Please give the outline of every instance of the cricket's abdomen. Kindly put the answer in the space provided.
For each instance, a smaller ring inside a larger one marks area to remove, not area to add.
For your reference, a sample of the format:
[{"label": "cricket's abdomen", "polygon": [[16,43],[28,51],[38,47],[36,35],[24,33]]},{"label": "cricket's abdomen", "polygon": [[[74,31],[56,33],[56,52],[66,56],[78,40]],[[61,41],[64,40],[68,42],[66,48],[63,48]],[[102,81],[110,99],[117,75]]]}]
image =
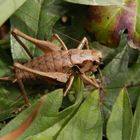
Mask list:
[{"label": "cricket's abdomen", "polygon": [[[60,50],[62,51],[57,51],[49,52],[46,54],[42,56],[34,58],[34,59],[24,64],[23,65],[34,70],[37,70],[43,72],[56,72],[69,73],[71,69],[72,65],[70,57],[68,51],[64,51]],[[40,78],[41,76],[34,74],[31,73],[26,71],[21,70],[16,68],[16,75],[23,81],[30,80],[34,79],[33,80]]]}]

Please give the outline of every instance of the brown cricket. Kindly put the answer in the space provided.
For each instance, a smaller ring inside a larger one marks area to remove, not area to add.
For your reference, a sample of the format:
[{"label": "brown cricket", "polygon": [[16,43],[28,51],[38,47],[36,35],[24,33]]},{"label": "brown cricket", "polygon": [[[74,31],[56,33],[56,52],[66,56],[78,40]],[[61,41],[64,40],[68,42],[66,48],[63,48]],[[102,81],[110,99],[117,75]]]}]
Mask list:
[{"label": "brown cricket", "polygon": [[[7,77],[0,78],[0,80],[9,80],[13,82],[18,82],[19,85],[26,105],[27,104],[30,103],[29,102],[23,83],[27,81],[28,80],[33,80],[42,79],[53,84],[66,83],[66,87],[64,91],[64,96],[66,96],[71,87],[72,84],[74,79],[75,72],[77,72],[82,79],[87,82],[93,85],[94,87],[99,88],[99,85],[96,79],[87,77],[85,73],[91,72],[95,72],[102,58],[102,55],[100,51],[93,49],[90,50],[88,45],[88,41],[86,37],[83,38],[76,49],[68,49],[65,44],[58,35],[59,34],[55,34],[51,37],[50,41],[46,40],[40,40],[29,36],[25,34],[17,29],[13,29],[11,33],[13,36],[19,43],[27,52],[28,54],[32,59],[26,63],[22,64],[16,62],[13,66],[15,72],[16,73],[12,75]],[[29,41],[34,44],[40,49],[44,52],[44,55],[34,58],[33,57],[28,48],[20,39],[19,37],[21,37]],[[61,46],[61,47],[58,46],[53,43],[54,39],[56,39],[60,42]],[[87,49],[82,49],[85,47]]]}]

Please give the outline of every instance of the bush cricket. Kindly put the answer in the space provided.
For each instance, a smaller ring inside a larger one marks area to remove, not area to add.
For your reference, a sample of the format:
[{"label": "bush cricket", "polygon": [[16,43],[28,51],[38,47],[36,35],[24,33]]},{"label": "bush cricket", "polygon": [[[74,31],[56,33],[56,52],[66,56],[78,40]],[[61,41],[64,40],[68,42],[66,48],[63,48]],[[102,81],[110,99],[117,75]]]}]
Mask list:
[{"label": "bush cricket", "polygon": [[[93,49],[90,50],[88,45],[88,41],[86,37],[83,38],[77,47],[78,48],[72,49],[68,49],[65,44],[58,35],[59,34],[55,34],[51,37],[50,41],[48,40],[40,40],[29,36],[25,34],[19,30],[15,28],[16,29],[13,29],[11,33],[13,36],[21,46],[25,49],[28,54],[32,59],[29,61],[23,64],[18,63],[18,62],[14,63],[13,68],[15,72],[13,75],[6,77],[0,78],[0,80],[9,80],[13,82],[17,82],[18,83],[21,90],[22,95],[24,99],[25,104],[29,104],[29,102],[24,85],[23,83],[27,81],[28,80],[33,80],[42,79],[53,84],[66,83],[66,87],[64,91],[64,96],[66,96],[71,87],[71,86],[73,82],[75,73],[77,71],[80,77],[85,81],[97,88],[99,88],[100,87],[98,82],[94,78],[90,78],[85,74],[89,72],[94,72],[97,70],[98,66],[99,65],[102,58],[102,55],[100,51]],[[29,41],[35,45],[44,52],[44,55],[37,57],[33,58],[33,57],[28,48],[20,39],[19,37],[21,37]],[[61,47],[57,46],[52,42],[56,39],[60,42],[61,46]],[[75,72],[75,67],[77,69]]]}]

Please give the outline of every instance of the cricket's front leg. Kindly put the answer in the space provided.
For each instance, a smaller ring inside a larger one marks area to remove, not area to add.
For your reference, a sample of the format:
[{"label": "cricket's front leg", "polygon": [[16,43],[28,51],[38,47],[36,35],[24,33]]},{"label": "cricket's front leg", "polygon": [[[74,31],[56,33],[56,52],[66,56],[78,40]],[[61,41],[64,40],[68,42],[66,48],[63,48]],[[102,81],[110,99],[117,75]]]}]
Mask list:
[{"label": "cricket's front leg", "polygon": [[67,85],[66,83],[66,87],[64,91],[64,95],[65,97],[68,93],[68,92],[70,89],[74,80],[74,75],[71,75],[68,80]]},{"label": "cricket's front leg", "polygon": [[80,75],[83,80],[90,84],[94,86],[94,87],[99,89],[100,87],[100,85],[98,81],[94,78],[90,78],[85,75],[85,73],[81,73]]}]

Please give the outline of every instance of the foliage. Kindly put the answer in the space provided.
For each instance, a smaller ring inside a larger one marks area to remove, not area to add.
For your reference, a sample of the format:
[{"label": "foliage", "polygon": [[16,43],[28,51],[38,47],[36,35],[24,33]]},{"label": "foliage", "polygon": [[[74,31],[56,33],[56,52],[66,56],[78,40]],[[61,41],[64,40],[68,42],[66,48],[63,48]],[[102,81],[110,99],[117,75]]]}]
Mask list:
[{"label": "foliage", "polygon": [[[23,101],[16,84],[9,83],[0,81],[0,126],[2,129],[0,132],[1,139],[11,139],[42,140],[62,140],[66,139],[83,140],[101,140],[103,137],[109,140],[136,140],[140,139],[139,135],[140,121],[140,99],[139,95],[140,89],[139,85],[140,65],[140,56],[138,50],[132,48],[138,48],[139,40],[139,1],[131,0],[120,1],[102,0],[89,1],[85,0],[80,1],[78,0],[27,0],[20,8],[20,6],[24,1],[17,3],[14,8],[3,14],[4,18],[0,18],[1,25],[9,16],[11,28],[17,28],[29,35],[41,39],[50,38],[54,32],[59,34],[69,48],[76,48],[76,47],[85,35],[89,40],[90,47],[98,49],[103,53],[103,64],[95,75],[101,82],[102,88],[99,90],[92,89],[89,87],[83,87],[82,80],[76,77],[71,90],[67,97],[63,97],[62,86],[60,89],[56,89],[56,87],[47,85],[37,85],[27,86],[27,91],[30,93],[29,98],[32,105],[18,114],[18,111],[22,109],[23,105]],[[17,43],[15,39],[11,36],[9,40],[11,44],[5,48],[2,40],[0,44],[0,78],[11,74],[14,72],[8,67],[18,60],[23,63],[31,59],[21,46]],[[42,52],[31,43],[23,39],[21,40],[27,45],[34,56],[42,55]],[[9,1],[7,0],[1,4],[3,11],[8,7]],[[92,5],[89,10],[88,5]],[[132,5],[134,10],[130,10]],[[18,7],[19,9],[15,12]]]},{"label": "foliage", "polygon": [[14,12],[27,0],[19,0],[21,1],[15,0],[4,0],[6,1],[0,0],[0,12],[5,14],[1,14],[0,23],[0,27]]},{"label": "foliage", "polygon": [[[117,47],[120,39],[120,30],[126,30],[127,33],[128,31],[128,40],[132,43],[129,43],[134,45],[130,46],[135,48],[139,46],[139,10],[138,12],[139,6],[139,1],[137,0],[125,0],[123,4],[119,6],[113,5],[115,6],[103,6],[105,7],[97,6],[90,6],[88,10],[89,15],[88,13],[86,24],[86,28],[87,28],[89,32],[93,33],[96,39],[102,43],[107,45],[108,46],[113,47]],[[98,15],[97,17],[98,13],[100,13],[99,16]],[[132,41],[133,42],[135,43],[133,44]]]},{"label": "foliage", "polygon": [[109,0],[87,0],[89,1],[85,0],[64,0],[68,2],[81,4],[88,5],[98,5],[102,6],[115,5],[123,5],[123,2],[125,1],[121,0],[113,0],[115,1]]}]

